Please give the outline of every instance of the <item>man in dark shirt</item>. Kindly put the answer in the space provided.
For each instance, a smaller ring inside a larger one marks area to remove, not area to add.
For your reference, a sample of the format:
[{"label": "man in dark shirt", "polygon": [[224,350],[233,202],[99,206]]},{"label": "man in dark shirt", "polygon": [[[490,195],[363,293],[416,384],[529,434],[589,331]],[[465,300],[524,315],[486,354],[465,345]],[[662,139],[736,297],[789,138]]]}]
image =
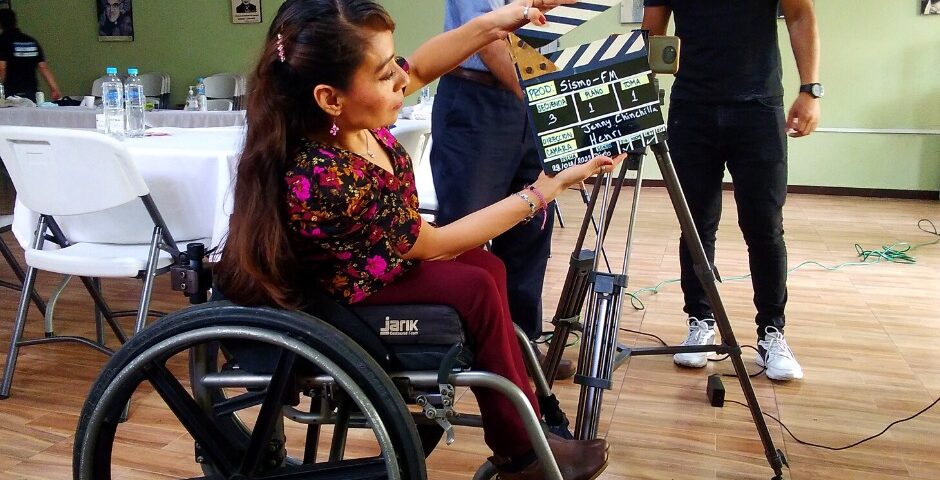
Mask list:
[{"label": "man in dark shirt", "polygon": [[[758,331],[758,365],[766,367],[767,376],[778,381],[802,378],[803,372],[783,336],[786,299],[787,252],[783,237],[782,211],[787,189],[787,135],[798,138],[814,132],[819,118],[822,87],[818,82],[819,39],[812,0],[749,0],[744,2],[688,0],[645,0],[643,28],[653,35],[664,35],[671,15],[675,15],[676,35],[682,40],[680,66],[671,94],[668,122],[669,141],[675,167],[710,264],[714,259],[715,240],[721,211],[722,186],[725,164],[731,174],[740,227],[748,247]],[[715,342],[713,314],[684,243],[680,243],[681,282],[690,332],[682,345],[703,345]],[[785,118],[784,114],[781,59],[777,39],[777,3],[784,13],[800,78],[800,92]],[[707,353],[684,353],[673,356],[676,364],[702,368],[707,362]]]},{"label": "man in dark shirt", "polygon": [[242,14],[247,13],[257,13],[257,7],[248,0],[242,0],[242,3],[236,7],[236,13]]},{"label": "man in dark shirt", "polygon": [[55,100],[59,99],[61,95],[56,81],[45,60],[42,48],[35,39],[19,30],[15,13],[8,9],[2,9],[0,13],[0,28],[2,32],[0,36],[0,82],[4,84],[5,96],[15,95],[34,100],[38,89],[38,85],[36,73],[37,69],[43,76],[51,90],[50,95]]}]

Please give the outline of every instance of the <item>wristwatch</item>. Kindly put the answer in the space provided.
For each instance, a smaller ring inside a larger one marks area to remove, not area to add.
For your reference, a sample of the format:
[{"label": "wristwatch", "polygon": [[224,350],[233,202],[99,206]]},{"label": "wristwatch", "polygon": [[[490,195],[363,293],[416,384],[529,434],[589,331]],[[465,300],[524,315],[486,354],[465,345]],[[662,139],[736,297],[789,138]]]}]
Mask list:
[{"label": "wristwatch", "polygon": [[802,92],[808,93],[814,98],[819,98],[823,97],[825,92],[822,83],[810,83],[808,84],[804,84],[800,86],[799,91]]}]

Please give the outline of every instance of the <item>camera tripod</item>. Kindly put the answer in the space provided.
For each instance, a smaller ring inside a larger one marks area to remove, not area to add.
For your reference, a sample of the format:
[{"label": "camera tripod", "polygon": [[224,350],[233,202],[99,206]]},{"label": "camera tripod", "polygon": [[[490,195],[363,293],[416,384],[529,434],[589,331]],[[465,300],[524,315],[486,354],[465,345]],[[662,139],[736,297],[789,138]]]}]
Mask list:
[{"label": "camera tripod", "polygon": [[[667,143],[663,141],[649,145],[656,159],[693,261],[695,272],[704,289],[714,314],[715,323],[723,343],[718,345],[629,348],[618,344],[618,334],[624,293],[628,284],[628,268],[642,182],[644,149],[630,152],[616,182],[616,187],[612,192],[613,172],[597,176],[575,247],[570,259],[569,268],[553,322],[555,327],[543,367],[549,383],[554,378],[571,330],[583,330],[582,340],[575,383],[582,385],[574,434],[577,439],[596,438],[604,390],[610,390],[613,371],[632,356],[667,355],[682,353],[712,352],[729,355],[764,449],[766,458],[775,475],[772,480],[782,479],[782,469],[787,463],[783,452],[775,448],[741,356],[741,349],[734,335],[716,285],[716,271],[709,263],[673,166]],[[637,172],[621,274],[603,272],[598,269],[599,257],[621,190],[625,183],[627,169]],[[603,193],[600,209],[601,217],[596,226],[597,239],[594,251],[583,249],[588,228],[592,223],[602,189]],[[587,298],[587,310],[581,322],[581,311]]]}]

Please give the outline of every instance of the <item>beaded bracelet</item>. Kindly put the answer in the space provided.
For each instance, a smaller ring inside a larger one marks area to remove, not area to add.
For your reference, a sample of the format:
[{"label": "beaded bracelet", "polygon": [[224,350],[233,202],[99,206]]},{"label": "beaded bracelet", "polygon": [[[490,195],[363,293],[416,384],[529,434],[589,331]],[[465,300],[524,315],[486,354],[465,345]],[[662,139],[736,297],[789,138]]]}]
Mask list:
[{"label": "beaded bracelet", "polygon": [[526,185],[524,188],[530,191],[539,199],[540,203],[539,209],[543,214],[543,218],[542,223],[540,229],[543,230],[546,224],[548,215],[547,211],[548,203],[542,193],[533,185]]},{"label": "beaded bracelet", "polygon": [[532,200],[528,194],[523,191],[520,191],[513,194],[526,202],[529,206],[530,211],[529,215],[524,218],[522,222],[527,222],[531,220],[536,215],[539,210],[537,206]]}]

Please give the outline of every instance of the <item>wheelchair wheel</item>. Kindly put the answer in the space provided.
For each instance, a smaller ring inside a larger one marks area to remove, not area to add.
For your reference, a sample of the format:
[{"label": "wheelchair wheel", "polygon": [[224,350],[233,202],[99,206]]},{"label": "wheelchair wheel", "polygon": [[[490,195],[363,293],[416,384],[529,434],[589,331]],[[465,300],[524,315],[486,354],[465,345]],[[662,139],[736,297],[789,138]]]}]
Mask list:
[{"label": "wheelchair wheel", "polygon": [[[350,339],[326,323],[302,313],[239,307],[225,303],[202,305],[171,314],[131,339],[105,366],[82,409],[73,454],[74,479],[93,480],[117,478],[143,460],[146,471],[181,478],[249,479],[253,478],[356,479],[425,479],[426,475],[421,444],[411,416],[393,383],[375,362]],[[228,341],[274,353],[270,370],[255,372],[240,368],[233,376],[250,379],[244,393],[224,398],[209,411],[176,378],[185,375],[188,351],[208,350]],[[285,425],[284,416],[299,400],[298,393],[314,386],[298,384],[299,372],[313,372],[330,379],[328,408],[347,425],[363,427],[347,446],[347,431],[334,426],[329,459],[309,455],[311,439],[303,429]],[[176,431],[187,435],[180,444],[195,445],[195,455],[170,454],[174,449],[162,447],[151,456],[141,455],[148,440],[139,440],[147,429]],[[145,421],[161,408],[160,420],[167,418],[166,408],[176,416],[178,425]],[[164,471],[154,472],[154,464],[164,457],[177,460]],[[119,422],[130,397],[135,396],[127,425]],[[136,413],[142,417],[142,426],[134,425]]]}]

